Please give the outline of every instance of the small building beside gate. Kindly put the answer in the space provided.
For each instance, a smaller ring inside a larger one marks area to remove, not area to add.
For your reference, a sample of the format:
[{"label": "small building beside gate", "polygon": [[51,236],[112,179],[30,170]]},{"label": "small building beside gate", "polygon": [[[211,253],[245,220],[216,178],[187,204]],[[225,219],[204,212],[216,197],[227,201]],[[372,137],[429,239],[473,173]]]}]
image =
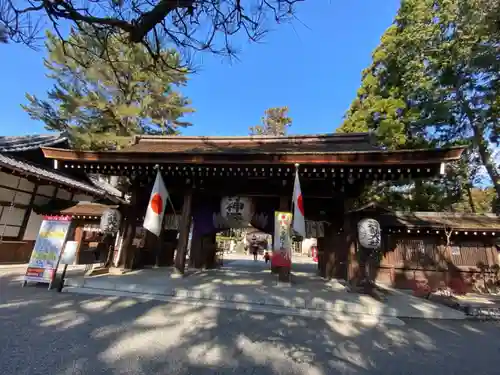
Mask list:
[{"label": "small building beside gate", "polygon": [[485,270],[489,271],[499,265],[498,250],[496,244],[500,235],[500,217],[494,214],[473,214],[440,212],[385,212],[378,217],[383,229],[383,250],[384,254],[376,278],[381,282],[390,284],[399,288],[413,288],[415,282],[424,280],[432,287],[437,287],[444,284],[449,285],[451,278],[459,278],[470,286],[473,279],[479,277],[481,272]]},{"label": "small building beside gate", "polygon": [[0,263],[24,263],[28,261],[42,221],[43,216],[36,212],[35,208],[61,202],[71,202],[101,200],[107,202],[122,201],[106,190],[93,184],[85,175],[68,174],[52,169],[53,161],[44,158],[41,147],[48,146],[56,148],[69,148],[68,139],[63,135],[55,133],[47,135],[16,136],[0,137]]},{"label": "small building beside gate", "polygon": [[[394,211],[374,203],[370,203],[360,208],[352,210],[348,213],[353,221],[358,221],[363,218],[372,218],[377,220],[381,227],[381,247],[379,252],[371,253],[371,263],[367,265],[375,274],[371,275],[377,282],[403,289],[413,289],[418,284],[427,284],[432,288],[447,286],[457,282],[469,291],[474,280],[484,276],[485,271],[492,278],[495,269],[500,266],[497,243],[500,236],[500,217],[493,214],[482,214],[439,212],[408,212]],[[358,254],[361,250],[357,241],[354,245]]]}]

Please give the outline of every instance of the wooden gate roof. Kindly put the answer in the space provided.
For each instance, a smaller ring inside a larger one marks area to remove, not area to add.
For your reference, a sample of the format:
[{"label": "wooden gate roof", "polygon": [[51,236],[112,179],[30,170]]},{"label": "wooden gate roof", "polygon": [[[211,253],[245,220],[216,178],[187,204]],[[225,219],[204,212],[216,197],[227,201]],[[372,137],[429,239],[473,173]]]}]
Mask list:
[{"label": "wooden gate roof", "polygon": [[94,152],[86,151],[66,150],[47,147],[42,149],[46,158],[77,163],[144,163],[148,164],[167,163],[226,164],[280,164],[284,163],[340,164],[375,165],[381,164],[398,165],[429,165],[458,159],[463,151],[462,147],[428,150],[409,150],[387,151],[375,146],[369,133],[341,133],[337,134],[303,135],[281,137],[269,136],[208,137],[198,136],[136,136],[130,146],[122,150]]},{"label": "wooden gate roof", "polygon": [[261,154],[313,153],[321,153],[355,151],[373,151],[378,149],[374,144],[372,138],[369,133],[351,133],[349,134],[330,134],[308,135],[282,136],[204,136],[135,136],[132,145],[122,151],[127,152],[174,153],[178,152],[202,154],[209,153],[219,153],[236,154],[240,153]]}]

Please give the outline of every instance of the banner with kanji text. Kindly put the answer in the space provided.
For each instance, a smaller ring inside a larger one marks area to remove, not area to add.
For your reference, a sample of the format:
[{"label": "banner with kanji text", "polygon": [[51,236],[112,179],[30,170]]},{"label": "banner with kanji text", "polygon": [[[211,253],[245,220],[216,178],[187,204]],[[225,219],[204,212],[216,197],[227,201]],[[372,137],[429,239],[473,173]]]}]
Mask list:
[{"label": "banner with kanji text", "polygon": [[292,258],[292,238],[291,233],[292,217],[292,213],[288,212],[282,212],[276,211],[275,214],[274,233],[273,244],[273,251],[271,259],[271,267],[284,267],[291,268]]}]

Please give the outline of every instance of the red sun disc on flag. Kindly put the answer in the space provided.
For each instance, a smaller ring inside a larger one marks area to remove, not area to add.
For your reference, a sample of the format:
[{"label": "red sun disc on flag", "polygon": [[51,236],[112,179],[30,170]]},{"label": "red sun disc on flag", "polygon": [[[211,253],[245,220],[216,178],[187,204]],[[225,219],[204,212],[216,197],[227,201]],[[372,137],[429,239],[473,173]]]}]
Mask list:
[{"label": "red sun disc on flag", "polygon": [[150,204],[152,210],[155,214],[160,215],[163,209],[163,201],[161,196],[159,193],[155,193],[152,198]]},{"label": "red sun disc on flag", "polygon": [[304,216],[304,212],[303,201],[302,194],[300,194],[297,199],[297,207],[302,215]]}]

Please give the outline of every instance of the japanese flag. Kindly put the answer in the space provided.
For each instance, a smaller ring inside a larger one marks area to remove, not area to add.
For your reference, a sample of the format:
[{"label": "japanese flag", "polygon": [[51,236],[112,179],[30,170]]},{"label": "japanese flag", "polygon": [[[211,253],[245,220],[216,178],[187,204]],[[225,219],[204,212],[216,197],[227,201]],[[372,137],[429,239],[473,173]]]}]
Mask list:
[{"label": "japanese flag", "polygon": [[300,185],[298,170],[297,169],[295,176],[294,188],[293,193],[293,223],[292,228],[294,232],[295,232],[304,238],[306,237],[305,222],[303,200]]},{"label": "japanese flag", "polygon": [[143,225],[143,227],[149,231],[157,236],[159,236],[161,232],[163,219],[165,211],[166,203],[169,198],[168,192],[166,188],[160,173],[158,170],[156,177],[154,185],[151,194],[146,213]]}]

